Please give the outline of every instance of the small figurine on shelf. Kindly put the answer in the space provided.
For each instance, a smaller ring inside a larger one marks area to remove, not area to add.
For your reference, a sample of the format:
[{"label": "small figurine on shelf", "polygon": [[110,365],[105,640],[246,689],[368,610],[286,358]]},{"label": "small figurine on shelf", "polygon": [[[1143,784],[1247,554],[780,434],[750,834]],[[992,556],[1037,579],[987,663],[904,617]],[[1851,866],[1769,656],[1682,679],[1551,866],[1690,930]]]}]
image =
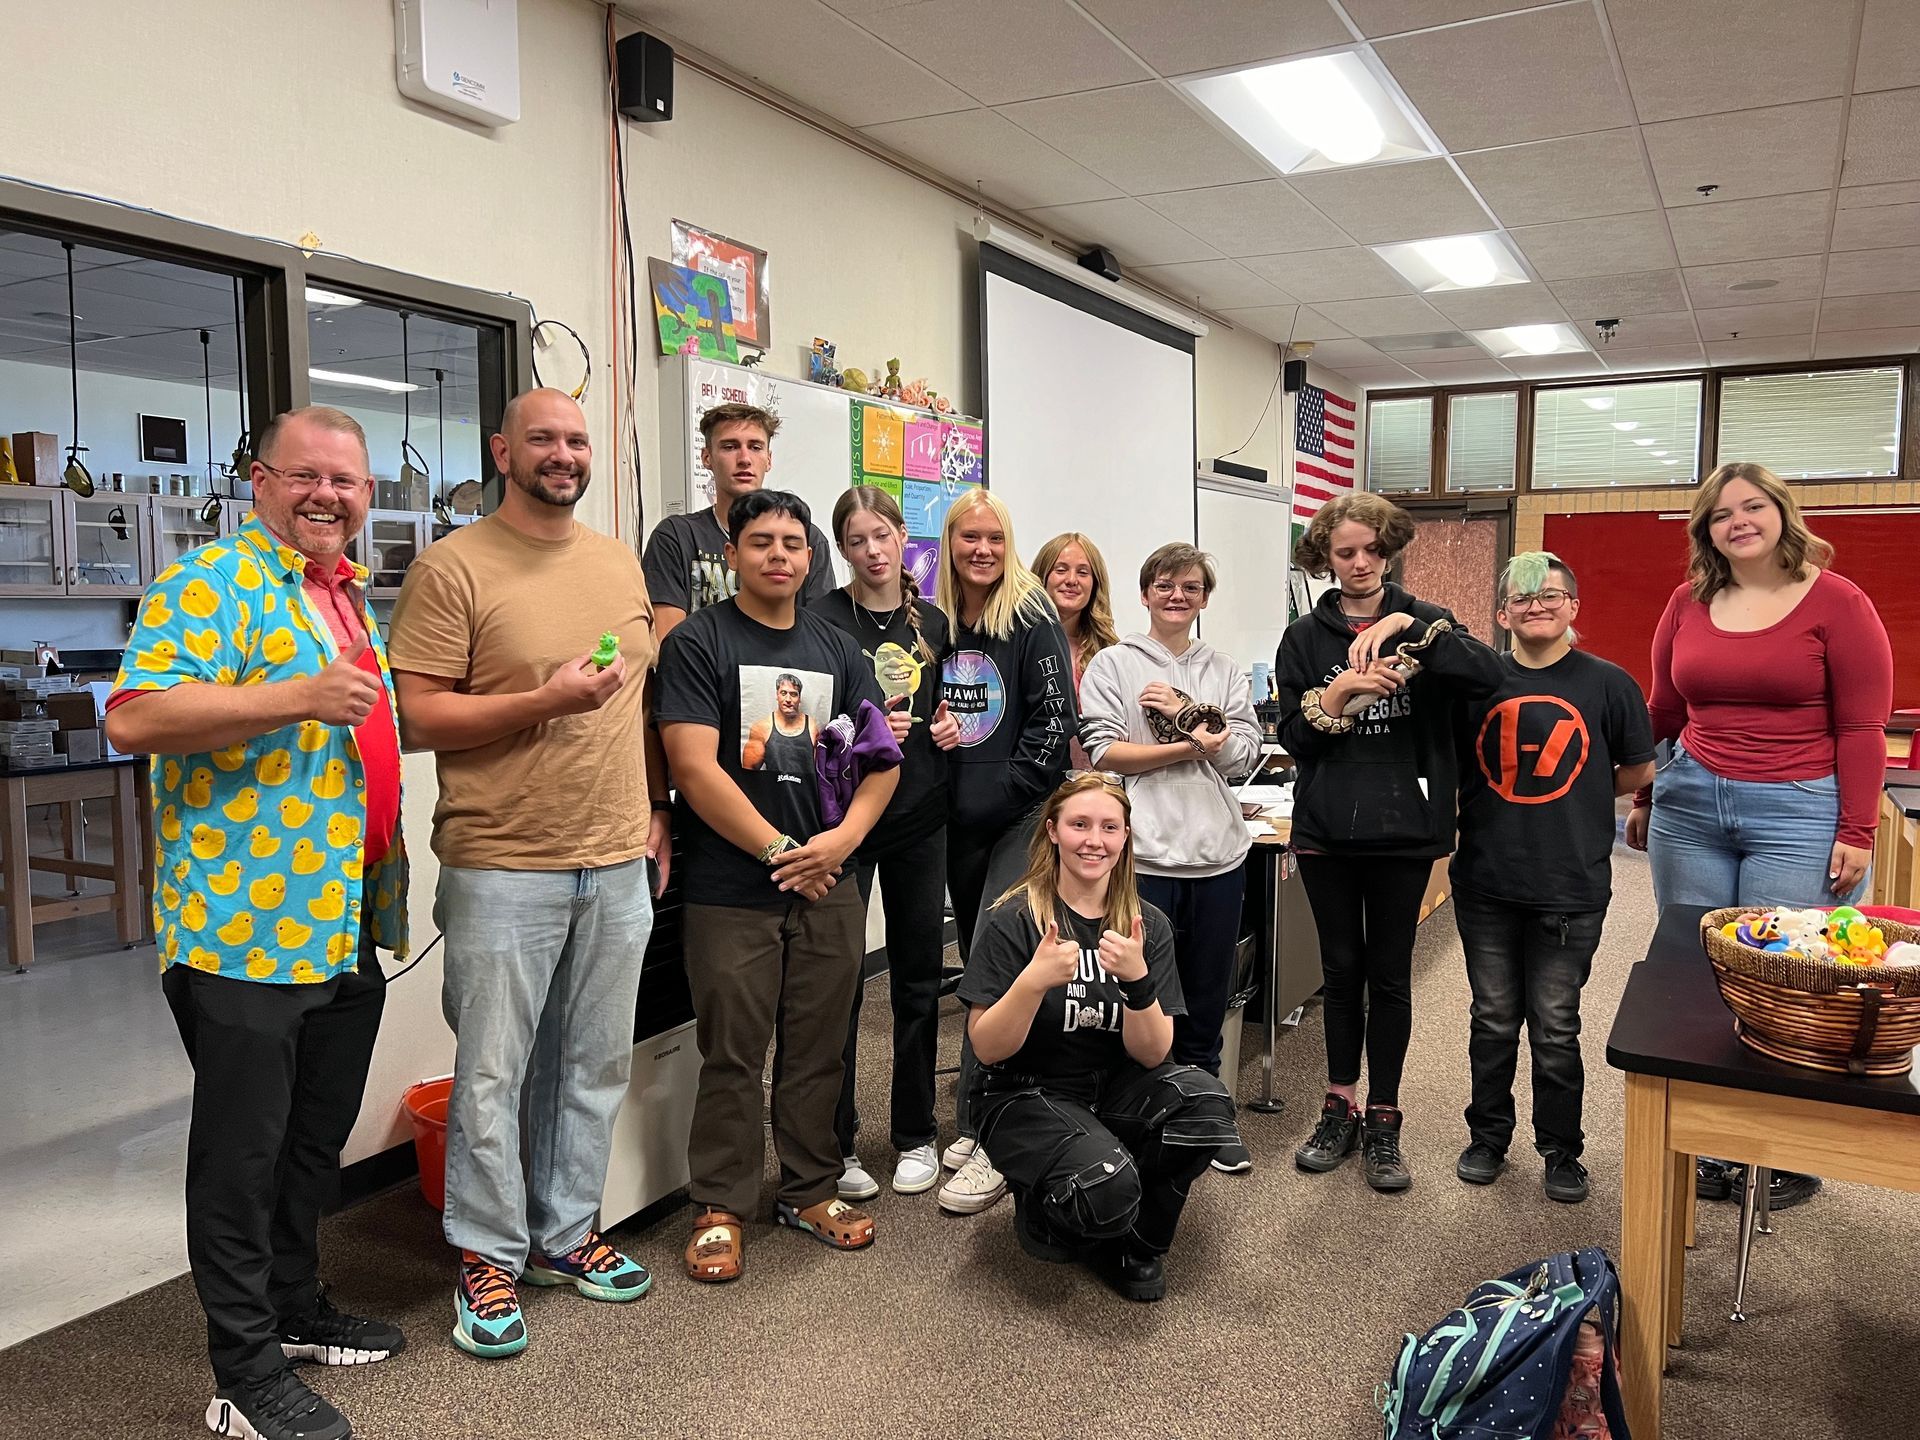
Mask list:
[{"label": "small figurine on shelf", "polygon": [[870,385],[866,372],[856,367],[848,367],[843,373],[839,382],[841,388],[850,392],[863,394],[869,393]]},{"label": "small figurine on shelf", "polygon": [[902,403],[922,408],[929,408],[931,395],[924,378],[910,381],[901,387],[899,398]]},{"label": "small figurine on shelf", "polygon": [[887,360],[885,377],[879,382],[878,393],[883,398],[897,400],[901,399],[902,384],[900,373],[901,362],[897,357]]},{"label": "small figurine on shelf", "polygon": [[813,383],[835,387],[841,383],[841,373],[836,364],[836,348],[835,343],[821,337],[815,337],[811,348],[809,360],[809,378]]}]

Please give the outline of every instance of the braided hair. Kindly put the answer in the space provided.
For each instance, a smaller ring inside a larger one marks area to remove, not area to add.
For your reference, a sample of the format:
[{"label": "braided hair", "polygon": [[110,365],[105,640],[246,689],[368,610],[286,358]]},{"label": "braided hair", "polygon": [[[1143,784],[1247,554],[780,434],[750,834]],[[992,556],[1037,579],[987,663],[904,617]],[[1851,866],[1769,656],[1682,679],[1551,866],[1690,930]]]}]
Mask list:
[{"label": "braided hair", "polygon": [[[832,521],[836,542],[844,548],[846,523],[857,513],[870,510],[905,537],[906,528],[902,511],[890,493],[873,485],[858,485],[850,488],[841,494],[834,507]],[[938,657],[923,633],[917,608],[920,596],[916,579],[906,567],[903,557],[900,575],[901,591],[907,622],[915,638],[916,647],[926,664],[938,664]]]}]

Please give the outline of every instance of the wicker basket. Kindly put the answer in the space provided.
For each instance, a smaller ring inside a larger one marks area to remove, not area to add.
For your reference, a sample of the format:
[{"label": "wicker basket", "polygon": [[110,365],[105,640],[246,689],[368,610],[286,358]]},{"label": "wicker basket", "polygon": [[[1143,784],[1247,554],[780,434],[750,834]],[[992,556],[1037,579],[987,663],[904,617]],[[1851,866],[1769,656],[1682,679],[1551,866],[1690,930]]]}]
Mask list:
[{"label": "wicker basket", "polygon": [[[1736,1036],[1751,1049],[1786,1063],[1838,1073],[1869,1076],[1902,1075],[1912,1070],[1914,1046],[1920,1045],[1920,967],[1859,967],[1756,950],[1722,934],[1719,927],[1750,912],[1750,906],[1710,911],[1702,920],[1702,939],[1723,998],[1736,1017]],[[1920,928],[1875,919],[1890,945],[1901,940],[1920,942]]]}]

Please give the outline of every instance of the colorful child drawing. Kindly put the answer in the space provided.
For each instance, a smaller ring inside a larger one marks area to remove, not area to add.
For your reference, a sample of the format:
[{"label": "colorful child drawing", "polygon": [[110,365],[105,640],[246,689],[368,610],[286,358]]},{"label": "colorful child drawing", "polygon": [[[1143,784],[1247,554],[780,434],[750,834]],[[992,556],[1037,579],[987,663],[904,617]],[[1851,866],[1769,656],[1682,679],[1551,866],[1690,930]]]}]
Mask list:
[{"label": "colorful child drawing", "polygon": [[649,269],[662,354],[672,354],[686,350],[689,340],[697,342],[697,353],[703,358],[739,362],[739,353],[733,327],[730,296],[724,279],[649,257]]}]

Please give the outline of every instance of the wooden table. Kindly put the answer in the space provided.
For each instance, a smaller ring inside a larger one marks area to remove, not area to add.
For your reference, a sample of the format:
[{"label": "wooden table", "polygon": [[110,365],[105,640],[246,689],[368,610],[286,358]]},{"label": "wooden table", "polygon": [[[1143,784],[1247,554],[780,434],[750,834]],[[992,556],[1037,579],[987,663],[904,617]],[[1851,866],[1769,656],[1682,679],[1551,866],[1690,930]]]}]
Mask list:
[{"label": "wooden table", "polygon": [[1739,1042],[1698,937],[1701,908],[1670,906],[1664,911],[1645,960],[1633,968],[1605,1050],[1609,1064],[1626,1072],[1626,1120],[1620,1265],[1622,1316],[1619,1336],[1621,1375],[1630,1426],[1637,1440],[1659,1437],[1665,1347],[1680,1342],[1684,1292],[1685,1242],[1694,1197],[1694,1158],[1696,1154],[1920,1192],[1920,1094],[1911,1077],[1862,1079],[1781,1064],[1754,1053]]},{"label": "wooden table", "polygon": [[[16,971],[25,971],[34,962],[34,927],[91,913],[113,912],[119,937],[126,947],[139,942],[147,932],[152,884],[147,859],[148,843],[142,818],[147,762],[142,758],[94,762],[51,769],[22,770],[0,769],[0,856],[4,872],[0,901],[6,912],[7,957]],[[71,804],[97,798],[110,800],[112,863],[92,863],[81,853],[74,823],[69,817],[67,854],[60,856],[31,854],[26,814],[32,805]],[[107,894],[33,899],[31,888],[32,870],[110,881],[115,888]]]},{"label": "wooden table", "polygon": [[1870,883],[1870,904],[1920,908],[1920,772],[1900,771],[1891,773],[1884,787],[1874,849],[1873,872]]}]

